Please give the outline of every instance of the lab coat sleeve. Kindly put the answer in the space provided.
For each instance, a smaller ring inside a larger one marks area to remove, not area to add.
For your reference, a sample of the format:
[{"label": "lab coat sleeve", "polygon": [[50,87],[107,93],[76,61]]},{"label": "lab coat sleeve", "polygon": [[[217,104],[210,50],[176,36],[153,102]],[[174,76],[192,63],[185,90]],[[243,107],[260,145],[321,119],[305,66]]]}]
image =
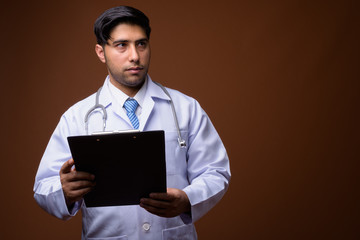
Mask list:
[{"label": "lab coat sleeve", "polygon": [[189,199],[191,206],[191,218],[192,222],[196,221],[209,211],[213,207],[218,203],[225,193],[228,187],[231,175],[228,156],[224,146],[218,134],[206,113],[203,110],[198,103],[194,100],[194,107],[191,114],[192,116],[189,126],[188,151],[188,177],[190,184],[183,189]]},{"label": "lab coat sleeve", "polygon": [[71,158],[71,154],[67,142],[67,136],[69,136],[69,126],[66,117],[62,116],[59,123],[51,137],[40,163],[35,180],[34,189],[34,197],[39,206],[49,213],[54,216],[61,219],[66,220],[74,216],[81,207],[82,201],[76,202],[72,209],[68,209],[61,185],[59,172],[63,163]]}]

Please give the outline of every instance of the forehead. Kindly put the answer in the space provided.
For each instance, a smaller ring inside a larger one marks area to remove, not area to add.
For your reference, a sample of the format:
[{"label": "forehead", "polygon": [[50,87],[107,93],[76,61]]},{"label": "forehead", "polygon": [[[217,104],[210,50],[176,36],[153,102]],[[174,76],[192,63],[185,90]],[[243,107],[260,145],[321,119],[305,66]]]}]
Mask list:
[{"label": "forehead", "polygon": [[110,34],[110,40],[114,41],[117,40],[121,39],[124,40],[135,40],[147,38],[146,34],[143,28],[137,25],[133,24],[123,23],[121,23],[119,24],[113,28]]}]

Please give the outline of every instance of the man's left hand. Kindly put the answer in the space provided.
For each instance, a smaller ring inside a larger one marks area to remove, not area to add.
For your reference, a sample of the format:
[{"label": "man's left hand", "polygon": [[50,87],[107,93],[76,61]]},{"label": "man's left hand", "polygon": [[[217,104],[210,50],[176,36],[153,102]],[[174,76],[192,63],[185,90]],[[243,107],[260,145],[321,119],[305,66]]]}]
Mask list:
[{"label": "man's left hand", "polygon": [[149,198],[142,198],[140,201],[140,206],[147,210],[149,212],[156,215],[163,217],[168,217],[166,218],[174,217],[186,212],[189,212],[191,208],[189,200],[185,192],[179,189],[171,188],[167,188],[167,193],[151,193]]}]

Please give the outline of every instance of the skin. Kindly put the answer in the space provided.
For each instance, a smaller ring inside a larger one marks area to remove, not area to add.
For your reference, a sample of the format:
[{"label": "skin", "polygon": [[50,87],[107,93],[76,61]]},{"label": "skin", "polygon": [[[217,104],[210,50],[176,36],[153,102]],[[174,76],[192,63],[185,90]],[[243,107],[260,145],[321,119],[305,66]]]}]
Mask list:
[{"label": "skin", "polygon": [[[127,24],[119,24],[112,30],[109,41],[103,46],[96,44],[95,51],[99,58],[107,67],[111,83],[132,98],[138,91],[144,83],[148,70],[150,62],[150,44],[145,32],[140,26]],[[166,193],[151,193],[149,198],[142,198],[139,205],[153,214],[163,217],[174,217],[187,212],[191,209],[189,200],[185,192],[179,189],[173,188],[168,188]],[[85,172],[75,171],[73,158],[64,163],[60,171],[60,178],[67,205],[70,209],[76,201],[81,200],[86,193],[90,192],[95,185],[95,176]]]},{"label": "skin", "polygon": [[143,198],[140,202],[140,206],[147,210],[149,212],[156,215],[169,218],[171,217],[175,217],[183,213],[190,212],[191,208],[189,200],[185,192],[179,189],[173,188],[167,188],[167,193],[151,193],[149,198]]},{"label": "skin", "polygon": [[95,50],[101,62],[105,63],[107,67],[111,83],[132,98],[136,94],[143,84],[147,74],[150,62],[150,56],[151,54],[149,41],[143,29],[137,25],[119,24],[112,31],[110,35],[111,37],[106,45],[102,46],[98,44],[95,46]]},{"label": "skin", "polygon": [[76,171],[74,167],[74,160],[70,159],[63,164],[60,170],[60,179],[66,202],[69,208],[77,201],[78,201],[95,186],[95,181],[94,183],[95,176],[86,172]]}]

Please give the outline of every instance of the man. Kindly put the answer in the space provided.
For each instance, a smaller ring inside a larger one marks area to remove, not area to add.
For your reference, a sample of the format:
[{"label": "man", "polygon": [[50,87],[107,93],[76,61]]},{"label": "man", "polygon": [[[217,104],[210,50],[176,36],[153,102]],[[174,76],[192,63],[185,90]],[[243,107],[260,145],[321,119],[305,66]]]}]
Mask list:
[{"label": "man", "polygon": [[[83,225],[82,239],[197,239],[196,232],[193,223],[205,214],[221,199],[228,187],[230,176],[229,163],[226,151],[215,129],[209,119],[196,100],[172,89],[166,89],[173,100],[182,137],[186,140],[187,147],[181,147],[178,142],[178,135],[167,93],[157,84],[153,82],[147,73],[150,61],[150,28],[148,18],[140,11],[130,7],[122,6],[107,10],[95,21],[94,29],[97,40],[95,50],[100,60],[107,66],[108,75],[102,88],[99,92],[99,101],[105,108],[107,112],[106,130],[122,130],[136,128],[142,131],[165,130],[167,188],[167,193],[152,193],[149,198],[142,198],[139,205],[87,208],[83,200],[84,195],[94,187],[97,178],[89,173],[76,171],[67,142],[67,136],[83,135],[101,130],[103,125],[102,111],[95,111],[90,114],[88,124],[84,120],[88,111],[95,105],[96,93],[74,105],[64,113],[49,142],[38,169],[34,187],[34,196],[39,205],[49,213],[61,219],[69,219],[81,209]],[[129,101],[135,108],[135,115],[127,108]],[[122,156],[119,150],[119,161]]]}]

